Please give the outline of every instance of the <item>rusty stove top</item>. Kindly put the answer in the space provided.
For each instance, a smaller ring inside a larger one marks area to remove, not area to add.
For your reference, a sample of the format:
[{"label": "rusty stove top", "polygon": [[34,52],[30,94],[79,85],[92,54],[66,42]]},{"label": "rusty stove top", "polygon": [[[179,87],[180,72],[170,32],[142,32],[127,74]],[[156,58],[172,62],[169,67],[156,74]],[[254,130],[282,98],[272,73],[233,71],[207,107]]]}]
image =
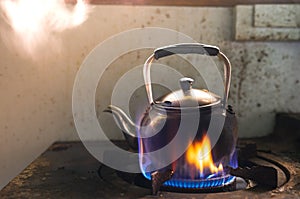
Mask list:
[{"label": "rusty stove top", "polygon": [[[151,195],[151,189],[143,188],[127,181],[120,177],[117,172],[104,166],[90,155],[84,147],[81,142],[67,142],[55,143],[46,151],[26,168],[5,187],[0,192],[0,198],[4,199],[9,198],[115,198],[174,198],[180,198],[201,199],[208,198],[212,199],[217,198],[273,198],[277,199],[286,198],[300,198],[300,152],[299,148],[300,136],[300,122],[299,115],[283,114],[279,114],[277,118],[276,128],[272,136],[256,139],[247,139],[238,141],[244,158],[253,162],[268,162],[266,166],[272,166],[277,167],[278,172],[276,188],[270,188],[269,182],[262,186],[254,186],[250,189],[226,192],[212,193],[177,193],[164,191],[160,191],[156,196]],[[268,178],[267,175],[260,174],[258,169],[258,175],[264,184]],[[123,141],[119,141],[115,144],[125,147]],[[274,186],[271,182],[271,187]]]}]

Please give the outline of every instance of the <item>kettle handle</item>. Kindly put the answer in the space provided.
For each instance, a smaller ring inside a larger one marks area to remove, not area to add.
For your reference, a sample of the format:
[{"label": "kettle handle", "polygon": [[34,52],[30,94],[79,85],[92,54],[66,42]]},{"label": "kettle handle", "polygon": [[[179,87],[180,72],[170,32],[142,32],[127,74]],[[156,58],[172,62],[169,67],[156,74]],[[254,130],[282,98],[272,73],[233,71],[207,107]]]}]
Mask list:
[{"label": "kettle handle", "polygon": [[143,72],[145,84],[149,102],[150,104],[154,103],[152,92],[152,87],[151,82],[150,71],[151,65],[155,58],[157,60],[163,57],[169,56],[175,54],[199,54],[213,56],[218,56],[224,63],[224,94],[223,105],[225,109],[226,107],[228,97],[231,78],[231,64],[228,58],[220,51],[218,47],[214,46],[197,43],[181,43],[183,44],[179,44],[167,46],[155,49],[153,54],[147,59],[144,65]]}]

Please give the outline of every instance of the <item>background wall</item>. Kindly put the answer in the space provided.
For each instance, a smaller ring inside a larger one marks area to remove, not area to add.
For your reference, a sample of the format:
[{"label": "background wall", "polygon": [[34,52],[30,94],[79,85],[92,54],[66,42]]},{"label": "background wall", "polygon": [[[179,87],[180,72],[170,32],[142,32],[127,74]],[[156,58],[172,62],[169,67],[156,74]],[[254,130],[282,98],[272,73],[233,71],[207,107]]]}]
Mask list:
[{"label": "background wall", "polygon": [[[300,112],[300,92],[299,79],[300,69],[299,42],[266,42],[234,41],[235,17],[234,8],[178,7],[132,6],[95,6],[88,19],[84,24],[77,28],[55,35],[64,44],[59,52],[55,52],[50,41],[45,49],[37,54],[35,59],[23,56],[20,51],[15,51],[7,46],[7,41],[0,40],[0,88],[1,92],[0,115],[0,189],[4,186],[27,165],[55,141],[78,140],[72,117],[72,93],[73,83],[77,72],[82,62],[91,50],[102,41],[115,34],[133,28],[153,26],[169,28],[183,33],[200,42],[219,46],[230,59],[233,66],[233,74],[230,95],[230,102],[234,107],[239,118],[240,136],[245,137],[263,136],[272,132],[276,112]],[[115,139],[122,139],[122,135],[115,125],[110,115],[101,112],[110,102],[110,96],[113,85],[125,72],[133,67],[143,63],[148,56],[148,51],[131,53],[115,61],[107,72],[106,76],[101,80],[97,92],[102,96],[96,99],[96,106],[101,124],[106,124],[105,128],[109,137]],[[1,18],[0,25],[6,25]]]}]

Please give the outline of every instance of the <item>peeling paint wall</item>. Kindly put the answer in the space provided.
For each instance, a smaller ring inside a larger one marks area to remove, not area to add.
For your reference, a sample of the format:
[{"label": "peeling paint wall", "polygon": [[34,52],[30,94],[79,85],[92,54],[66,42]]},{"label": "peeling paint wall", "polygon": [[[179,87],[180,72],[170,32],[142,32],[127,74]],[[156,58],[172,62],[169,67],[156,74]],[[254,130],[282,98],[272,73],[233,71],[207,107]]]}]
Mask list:
[{"label": "peeling paint wall", "polygon": [[[275,112],[300,112],[300,85],[299,81],[300,67],[299,41],[291,42],[269,42],[234,41],[234,8],[171,7],[133,6],[95,6],[90,18],[81,26],[75,29],[66,31],[58,36],[62,41],[63,45],[61,52],[54,55],[46,50],[39,54],[40,58],[34,61],[8,49],[1,39],[0,44],[0,86],[1,90],[0,117],[0,188],[4,185],[49,146],[53,142],[59,140],[78,140],[72,117],[71,94],[76,73],[84,59],[92,49],[102,41],[113,35],[129,29],[152,26],[174,29],[187,35],[200,42],[219,46],[230,59],[233,66],[233,75],[229,101],[234,107],[239,118],[240,137],[254,137],[269,134],[273,129]],[[110,97],[113,86],[109,83],[116,82],[125,72],[133,67],[143,63],[148,56],[150,51],[136,52],[126,55],[113,63],[98,86],[96,104],[100,123],[104,124],[110,138],[121,139],[122,135],[114,123],[111,116],[102,114],[102,110],[110,103]],[[168,64],[181,64],[185,62],[170,60]],[[145,99],[145,93],[141,93],[140,99]],[[135,103],[134,99],[131,103],[132,111]]]}]

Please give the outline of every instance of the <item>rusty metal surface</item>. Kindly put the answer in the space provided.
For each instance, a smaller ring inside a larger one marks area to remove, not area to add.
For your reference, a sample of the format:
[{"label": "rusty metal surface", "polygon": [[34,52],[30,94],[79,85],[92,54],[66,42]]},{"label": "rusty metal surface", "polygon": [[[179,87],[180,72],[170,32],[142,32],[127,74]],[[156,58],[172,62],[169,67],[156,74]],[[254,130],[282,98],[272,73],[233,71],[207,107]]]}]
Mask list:
[{"label": "rusty metal surface", "polygon": [[[97,171],[101,164],[89,154],[80,142],[66,143],[55,143],[44,153],[31,164],[27,168],[8,184],[5,188],[0,191],[0,199],[11,198],[125,198],[134,198],[143,196],[150,193],[151,191],[132,186],[121,180],[118,181],[118,186],[112,185],[108,182],[102,180],[97,173]],[[116,175],[116,180],[119,179]]]},{"label": "rusty metal surface", "polygon": [[[80,142],[55,143],[44,153],[32,163],[6,186],[0,192],[0,199],[19,198],[53,198],[57,199],[64,198],[121,198],[125,199],[130,198],[139,198],[148,199],[152,198],[173,199],[179,198],[192,199],[211,199],[228,198],[239,199],[258,198],[287,199],[300,198],[300,120],[299,113],[297,116],[289,114],[278,114],[276,127],[273,135],[264,138],[240,140],[238,146],[245,146],[239,155],[253,162],[257,161],[261,165],[262,161],[267,160],[262,164],[266,166],[274,165],[282,171],[278,175],[278,188],[271,190],[262,189],[258,187],[254,187],[249,189],[229,192],[214,193],[188,194],[184,193],[160,192],[155,196],[151,195],[151,189],[142,188],[127,182],[118,176],[113,169],[102,170],[101,176],[98,171],[105,166],[91,156]],[[127,148],[124,142],[116,142],[117,145],[125,149]]]},{"label": "rusty metal surface", "polygon": [[20,174],[7,185],[0,193],[0,198],[4,199],[9,198],[145,198],[188,198],[192,199],[213,198],[274,198],[278,199],[285,198],[300,198],[300,161],[293,160],[285,156],[286,154],[277,155],[270,153],[259,153],[257,154],[277,161],[286,167],[290,172],[290,181],[281,187],[271,191],[254,189],[229,192],[205,194],[191,194],[164,192],[159,192],[157,196],[152,196],[150,189],[142,188],[126,182],[113,173],[108,173],[112,170],[107,170],[106,175],[109,175],[110,180],[106,180],[98,175],[97,171],[101,165],[98,161],[91,156],[80,142],[69,142],[67,143],[55,143],[50,148],[31,164]]}]

